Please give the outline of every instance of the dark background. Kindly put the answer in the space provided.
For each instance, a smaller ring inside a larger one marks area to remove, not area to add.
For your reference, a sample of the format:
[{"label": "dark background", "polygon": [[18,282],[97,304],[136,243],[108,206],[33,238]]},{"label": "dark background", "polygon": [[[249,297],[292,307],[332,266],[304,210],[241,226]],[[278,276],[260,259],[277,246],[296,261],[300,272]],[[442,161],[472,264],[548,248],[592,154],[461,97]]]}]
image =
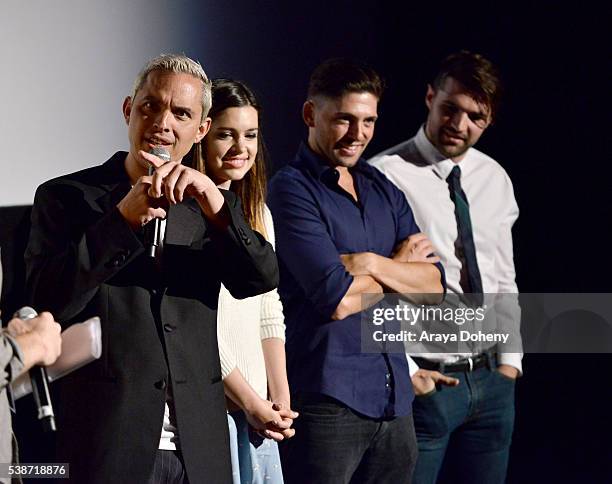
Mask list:
[{"label": "dark background", "polygon": [[427,116],[424,101],[426,86],[444,55],[466,48],[487,56],[501,69],[507,91],[498,122],[486,132],[477,147],[503,164],[513,181],[521,214],[515,230],[518,283],[522,292],[611,292],[606,251],[612,241],[610,226],[612,205],[609,201],[610,166],[608,122],[610,71],[609,11],[583,2],[565,8],[548,1],[511,5],[471,2],[454,6],[434,1],[430,7],[412,6],[413,2],[313,1],[301,3],[236,1],[221,5],[198,6],[198,2],[186,2],[189,17],[214,18],[216,22],[206,21],[206,40],[214,43],[214,49],[197,41],[204,36],[195,22],[181,33],[194,41],[185,46],[185,53],[201,60],[211,77],[232,77],[243,80],[254,89],[264,107],[264,133],[271,155],[271,170],[277,170],[293,157],[306,130],[300,116],[310,73],[317,64],[328,57],[347,56],[369,61],[386,79],[389,87],[381,103],[376,133],[366,152],[366,158],[412,136]]},{"label": "dark background", "polygon": [[[306,132],[300,114],[310,72],[320,62],[328,57],[347,56],[367,60],[385,76],[389,87],[380,105],[376,134],[366,153],[366,158],[412,136],[425,118],[424,91],[441,58],[463,48],[484,54],[501,68],[507,93],[500,117],[479,142],[477,147],[500,162],[512,178],[521,215],[514,229],[517,282],[521,292],[611,292],[609,250],[612,246],[611,225],[609,134],[609,12],[593,2],[574,2],[563,8],[559,2],[455,2],[409,2],[317,1],[294,3],[238,1],[222,7],[195,8],[196,14],[220,19],[205,34],[216,42],[214,52],[194,43],[185,52],[201,59],[211,77],[233,77],[244,80],[256,91],[264,107],[264,135],[271,153],[273,172],[291,159]],[[509,483],[571,482],[612,483],[612,354],[564,355],[525,355],[524,376],[517,384],[517,417],[509,473]],[[185,34],[195,39],[200,35],[196,25]]]},{"label": "dark background", "polygon": [[[424,98],[426,86],[442,57],[464,48],[484,54],[501,68],[507,93],[499,120],[484,135],[477,147],[504,165],[513,181],[521,215],[514,229],[517,278],[521,292],[586,292],[611,293],[609,250],[612,246],[610,189],[609,122],[609,11],[584,2],[572,2],[571,8],[547,2],[517,4],[464,2],[451,6],[436,2],[417,7],[407,2],[317,1],[288,3],[241,1],[220,3],[186,1],[173,3],[178,20],[170,26],[185,42],[183,52],[201,61],[211,77],[232,77],[243,80],[254,89],[264,107],[263,133],[271,154],[271,173],[291,159],[306,132],[300,114],[310,72],[322,60],[339,55],[368,60],[387,79],[388,89],[380,105],[376,134],[367,151],[366,158],[412,136],[426,117]],[[612,358],[609,354],[525,355],[524,376],[517,384],[517,417],[508,482],[611,482],[612,432]]]}]

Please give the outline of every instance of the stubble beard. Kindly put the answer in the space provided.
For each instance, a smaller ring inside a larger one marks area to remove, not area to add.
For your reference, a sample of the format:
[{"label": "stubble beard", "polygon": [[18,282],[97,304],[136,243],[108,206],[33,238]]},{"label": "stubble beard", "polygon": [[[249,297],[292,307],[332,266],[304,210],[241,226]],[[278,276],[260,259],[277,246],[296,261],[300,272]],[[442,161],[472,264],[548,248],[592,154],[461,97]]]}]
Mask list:
[{"label": "stubble beard", "polygon": [[465,154],[469,149],[471,147],[465,139],[460,145],[453,145],[453,146],[444,144],[442,140],[444,133],[443,129],[440,129],[437,134],[434,144],[440,153],[447,158],[456,158],[461,156]]}]

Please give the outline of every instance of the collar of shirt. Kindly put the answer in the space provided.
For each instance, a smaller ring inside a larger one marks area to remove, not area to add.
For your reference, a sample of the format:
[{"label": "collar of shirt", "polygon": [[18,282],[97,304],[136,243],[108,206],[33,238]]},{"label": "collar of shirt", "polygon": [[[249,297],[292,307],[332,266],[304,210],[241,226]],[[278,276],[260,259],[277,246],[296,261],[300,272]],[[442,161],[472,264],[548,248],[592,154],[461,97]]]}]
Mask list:
[{"label": "collar of shirt", "polygon": [[[316,178],[328,186],[337,186],[339,174],[336,168],[330,165],[329,161],[323,158],[312,150],[306,141],[301,141],[298,151],[293,161],[288,164],[300,170],[305,170],[309,172]],[[354,166],[349,169],[352,175],[358,173],[370,179],[373,179],[375,168],[372,167],[361,157]]]}]

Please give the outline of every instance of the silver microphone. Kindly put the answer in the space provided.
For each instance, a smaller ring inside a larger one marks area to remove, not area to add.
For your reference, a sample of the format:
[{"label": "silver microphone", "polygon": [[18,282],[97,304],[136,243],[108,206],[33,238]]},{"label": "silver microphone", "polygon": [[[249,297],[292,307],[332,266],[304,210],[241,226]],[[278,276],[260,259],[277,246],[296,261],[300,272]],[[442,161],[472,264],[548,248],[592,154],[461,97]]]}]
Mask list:
[{"label": "silver microphone", "polygon": [[[156,248],[160,245],[161,237],[161,219],[156,217],[145,225],[144,230],[144,239],[146,252],[149,257],[156,258]],[[148,153],[152,154],[165,161],[170,162],[170,155],[168,150],[160,146],[155,146],[148,151]],[[155,168],[152,164],[149,167],[149,176],[153,175]]]},{"label": "silver microphone", "polygon": [[[49,389],[49,382],[46,368],[39,366],[35,366],[29,370],[32,387],[32,392],[38,412],[37,418],[41,421],[44,430],[50,432],[56,431],[55,417],[51,401]],[[28,320],[37,317],[37,312],[29,306],[24,306],[15,313],[15,317],[24,320]]]}]

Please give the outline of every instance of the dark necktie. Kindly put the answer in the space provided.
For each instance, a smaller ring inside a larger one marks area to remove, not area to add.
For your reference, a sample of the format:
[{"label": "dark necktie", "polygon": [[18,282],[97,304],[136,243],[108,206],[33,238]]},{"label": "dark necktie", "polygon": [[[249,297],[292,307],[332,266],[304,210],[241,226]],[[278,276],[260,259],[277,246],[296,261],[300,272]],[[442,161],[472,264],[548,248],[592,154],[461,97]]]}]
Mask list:
[{"label": "dark necktie", "polygon": [[455,165],[447,179],[451,198],[455,206],[455,214],[458,232],[458,240],[456,244],[456,252],[459,259],[462,263],[461,276],[460,284],[465,293],[473,293],[471,298],[477,305],[482,305],[483,301],[483,294],[482,281],[477,261],[468,201],[460,183],[461,171],[459,166]]}]

